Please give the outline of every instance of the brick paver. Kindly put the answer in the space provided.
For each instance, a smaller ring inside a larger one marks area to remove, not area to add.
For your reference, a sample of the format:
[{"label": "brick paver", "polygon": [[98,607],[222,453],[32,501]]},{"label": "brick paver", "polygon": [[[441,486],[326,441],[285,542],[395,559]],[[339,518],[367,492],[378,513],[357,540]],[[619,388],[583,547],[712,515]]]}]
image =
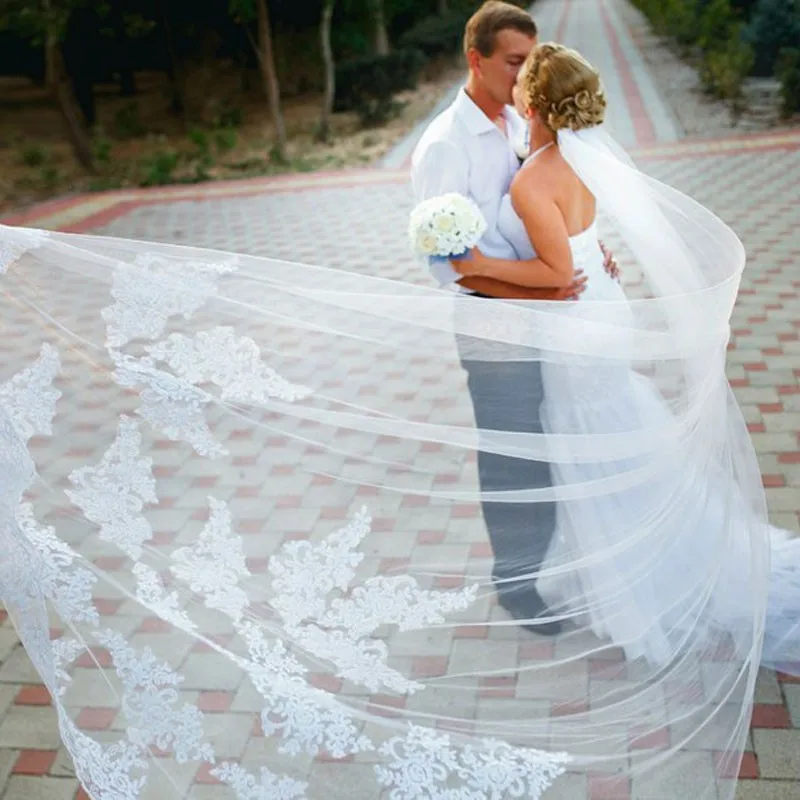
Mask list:
[{"label": "brick paver", "polygon": [[[736,229],[748,247],[749,263],[734,314],[728,373],[753,434],[774,523],[800,531],[800,272],[800,199],[800,131],[699,142],[675,141],[677,134],[609,0],[547,0],[537,7],[537,17],[546,35],[580,45],[606,71],[614,69],[612,95],[626,100],[619,127],[645,169],[706,203]],[[406,255],[405,228],[411,201],[406,170],[402,168],[115,193],[48,204],[6,222],[221,248],[421,283],[427,274]],[[188,458],[168,443],[153,452],[155,473],[170,477],[176,494],[154,520],[156,546],[189,541],[204,523],[190,515],[200,495],[235,496],[250,570],[258,577],[281,539],[257,534],[279,526],[284,540],[326,533],[341,523],[342,510],[365,498],[375,518],[375,531],[393,531],[397,498],[365,489],[346,496],[320,474],[298,476],[292,466],[298,455],[288,439],[266,429],[243,437],[233,429],[223,432],[237,474],[209,473],[206,460]],[[55,729],[53,709],[4,613],[0,611],[0,785],[3,799],[82,797]],[[750,746],[742,766],[737,800],[795,800],[800,797],[800,682],[764,670],[758,685]],[[407,674],[432,682],[446,671],[451,658],[465,671],[498,669],[521,660],[547,663],[555,645],[523,634],[517,628],[474,625],[441,631],[437,636],[406,634],[392,642]],[[186,676],[185,695],[218,721],[218,751],[251,767],[280,758],[254,721],[261,704],[251,686],[230,684],[209,648],[171,644]],[[413,529],[371,540],[367,570],[396,568],[467,553],[477,561],[489,555],[476,507],[419,504]],[[477,719],[514,711],[527,719],[580,712],[571,698],[588,695],[620,676],[613,658],[560,673],[542,690],[542,674],[481,678],[473,711]],[[310,780],[310,797],[370,798],[374,783],[369,762],[358,757],[348,764],[322,759],[292,767]],[[429,375],[437,389],[405,399],[402,372],[390,364],[377,364],[365,379],[423,418],[445,394],[454,399],[449,418],[469,413],[461,375]],[[96,671],[108,662],[103,650],[76,668],[72,697],[88,706],[80,722],[88,730],[113,733],[121,724],[97,690]],[[617,777],[568,775],[551,792],[570,800],[636,797]],[[193,764],[173,777],[192,799],[224,796],[213,777]],[[125,606],[111,585],[100,596],[99,613],[125,631]],[[164,628],[154,619],[125,632],[132,645],[158,647]],[[301,381],[303,351],[314,344],[278,339],[273,345]],[[400,704],[413,711],[416,699],[365,693],[369,709],[390,717]],[[73,447],[58,455],[56,481],[96,455]],[[96,552],[95,563],[123,582],[127,562],[111,547]],[[14,343],[35,357],[40,343],[21,319],[6,321],[17,333]],[[690,797],[692,777],[721,766],[719,762],[687,764],[676,798]],[[319,675],[320,688],[356,697],[360,688]],[[302,454],[320,473],[337,468],[311,447]],[[83,409],[63,412],[71,424],[87,432],[93,424]],[[90,387],[98,404],[111,395],[111,387],[98,377]],[[259,457],[269,459],[270,491],[259,483],[266,462],[247,473]],[[86,313],[97,313],[105,298],[81,298]],[[487,598],[484,619],[500,620],[499,611]],[[340,375],[315,375],[316,385],[334,384]],[[631,746],[658,746],[651,729],[645,742],[633,738]],[[437,366],[421,362],[413,367],[421,374]],[[393,455],[399,462],[414,456],[399,450]],[[349,446],[371,445],[350,437]],[[302,508],[295,507],[298,492],[303,492]],[[33,448],[56,445],[32,440]]]}]

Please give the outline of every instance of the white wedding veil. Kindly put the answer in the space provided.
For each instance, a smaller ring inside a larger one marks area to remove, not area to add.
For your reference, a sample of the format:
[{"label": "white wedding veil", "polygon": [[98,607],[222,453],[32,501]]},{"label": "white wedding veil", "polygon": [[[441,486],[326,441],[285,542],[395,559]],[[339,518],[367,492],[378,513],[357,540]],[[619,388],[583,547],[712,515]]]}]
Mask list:
[{"label": "white wedding veil", "polygon": [[[628,302],[497,302],[304,264],[189,247],[0,226],[0,515],[2,600],[58,712],[60,731],[84,788],[94,800],[149,798],[480,800],[487,798],[733,798],[763,642],[771,583],[770,533],[756,459],[724,372],[729,319],[746,257],[732,230],[689,198],[642,175],[599,129],[559,137],[562,153],[598,199],[604,237],[622,265]],[[497,602],[504,585],[525,588],[532,579],[550,606],[544,621],[563,623],[555,636],[532,632]],[[544,558],[526,555],[545,511],[556,524]],[[798,617],[785,605],[786,626],[772,636],[776,656],[790,655]],[[797,593],[797,576],[785,570],[778,600]],[[526,374],[543,378],[546,397],[529,392]],[[469,397],[482,379],[480,409]],[[544,468],[552,480],[525,478]]]}]

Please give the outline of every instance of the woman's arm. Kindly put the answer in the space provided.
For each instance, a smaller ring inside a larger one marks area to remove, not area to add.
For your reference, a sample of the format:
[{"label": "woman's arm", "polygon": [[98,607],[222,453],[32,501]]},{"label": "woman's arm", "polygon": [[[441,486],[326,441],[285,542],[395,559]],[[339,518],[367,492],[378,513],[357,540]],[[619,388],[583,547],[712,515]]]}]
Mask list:
[{"label": "woman's arm", "polygon": [[460,285],[484,295],[504,299],[539,300],[552,300],[556,301],[577,299],[584,290],[586,285],[587,279],[580,271],[576,271],[574,279],[568,286],[560,288],[532,288],[484,277],[466,277],[459,281]]},{"label": "woman's arm", "polygon": [[455,269],[466,277],[485,277],[531,288],[562,288],[570,285],[574,278],[574,270],[566,223],[560,210],[553,199],[541,191],[529,191],[524,181],[512,184],[511,197],[514,208],[524,224],[538,258],[526,260],[508,260],[488,257],[476,249],[471,258],[452,262]]}]

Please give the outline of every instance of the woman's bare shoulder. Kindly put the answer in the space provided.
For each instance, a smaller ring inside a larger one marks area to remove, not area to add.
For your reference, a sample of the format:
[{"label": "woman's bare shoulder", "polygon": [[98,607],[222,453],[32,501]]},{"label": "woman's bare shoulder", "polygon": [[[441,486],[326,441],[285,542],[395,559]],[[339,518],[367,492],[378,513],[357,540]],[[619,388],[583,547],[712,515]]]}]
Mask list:
[{"label": "woman's bare shoulder", "polygon": [[521,167],[513,179],[510,190],[513,197],[520,192],[525,192],[536,186],[537,192],[553,193],[555,189],[559,175],[563,173],[564,160],[554,149],[553,151],[546,151]]}]

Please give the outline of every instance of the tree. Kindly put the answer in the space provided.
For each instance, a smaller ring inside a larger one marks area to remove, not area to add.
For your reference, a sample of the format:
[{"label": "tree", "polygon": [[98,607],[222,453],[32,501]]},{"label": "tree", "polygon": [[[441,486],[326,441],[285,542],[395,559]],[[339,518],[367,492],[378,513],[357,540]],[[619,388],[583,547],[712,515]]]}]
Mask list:
[{"label": "tree", "polygon": [[254,42],[251,36],[251,42],[257,57],[275,131],[275,153],[280,160],[287,160],[287,134],[280,101],[280,88],[275,61],[271,25],[267,0],[230,0],[230,10],[239,20],[245,23],[256,19],[257,38]]},{"label": "tree", "polygon": [[371,13],[373,25],[374,51],[376,55],[388,55],[389,51],[389,42],[386,23],[384,0],[370,0]]},{"label": "tree", "polygon": [[447,15],[449,11],[449,7],[448,0],[437,0],[437,9],[439,15],[443,16]]},{"label": "tree", "polygon": [[78,0],[0,0],[0,28],[6,27],[43,48],[45,61],[45,73],[46,83],[63,118],[66,132],[77,160],[88,171],[95,172],[91,144],[80,107],[77,102],[71,81],[65,66],[63,44],[70,18],[75,10],[89,4]]},{"label": "tree", "polygon": [[324,0],[323,5],[320,26],[320,37],[325,73],[325,84],[322,111],[317,136],[320,141],[327,141],[330,136],[330,121],[333,111],[335,96],[335,65],[331,41],[331,29],[335,0]]}]

